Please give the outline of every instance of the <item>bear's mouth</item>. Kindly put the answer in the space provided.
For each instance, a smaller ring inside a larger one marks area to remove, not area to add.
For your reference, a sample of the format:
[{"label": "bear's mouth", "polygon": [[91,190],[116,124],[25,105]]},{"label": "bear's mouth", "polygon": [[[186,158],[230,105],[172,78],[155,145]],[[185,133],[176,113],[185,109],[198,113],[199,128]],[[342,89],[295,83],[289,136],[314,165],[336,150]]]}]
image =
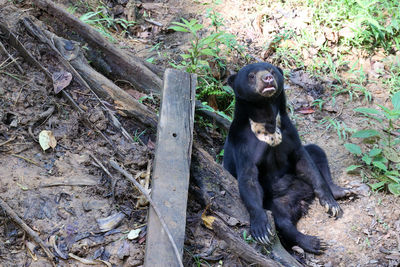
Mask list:
[{"label": "bear's mouth", "polygon": [[261,92],[263,94],[269,93],[275,91],[275,87],[273,86],[266,86],[268,87],[264,87]]}]

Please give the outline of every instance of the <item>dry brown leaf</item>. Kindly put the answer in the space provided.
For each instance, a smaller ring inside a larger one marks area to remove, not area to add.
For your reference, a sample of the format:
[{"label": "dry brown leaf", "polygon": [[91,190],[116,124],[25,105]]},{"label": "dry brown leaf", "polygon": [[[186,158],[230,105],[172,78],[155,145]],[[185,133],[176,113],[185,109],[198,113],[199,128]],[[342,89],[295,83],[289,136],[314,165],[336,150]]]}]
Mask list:
[{"label": "dry brown leaf", "polygon": [[57,72],[53,73],[52,77],[55,94],[59,94],[58,93],[69,85],[72,79],[72,74],[68,72],[62,71],[61,72]]}]

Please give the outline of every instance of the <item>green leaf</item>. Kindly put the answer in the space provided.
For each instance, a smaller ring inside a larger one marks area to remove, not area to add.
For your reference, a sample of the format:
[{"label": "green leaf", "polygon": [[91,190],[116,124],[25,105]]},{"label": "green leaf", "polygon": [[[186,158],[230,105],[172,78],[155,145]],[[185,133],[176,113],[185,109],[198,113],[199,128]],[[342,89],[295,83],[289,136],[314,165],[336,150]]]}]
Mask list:
[{"label": "green leaf", "polygon": [[388,186],[389,191],[394,195],[396,196],[400,196],[400,184],[396,183],[390,183]]},{"label": "green leaf", "polygon": [[377,104],[379,105],[378,106],[384,110],[384,115],[387,117],[391,115],[392,115],[393,111],[388,108],[382,105]]},{"label": "green leaf", "polygon": [[189,30],[183,27],[179,26],[172,26],[168,28],[178,32],[189,32]]},{"label": "green leaf", "polygon": [[370,157],[374,157],[378,155],[382,152],[382,149],[374,148],[370,150],[369,155]]},{"label": "green leaf", "polygon": [[185,28],[189,27],[188,26],[188,24],[177,22],[172,22],[172,24],[184,27]]},{"label": "green leaf", "polygon": [[396,92],[392,97],[392,102],[394,109],[394,110],[399,111],[400,111],[400,91],[398,92]]},{"label": "green leaf", "polygon": [[222,85],[222,89],[227,92],[233,95],[234,93],[233,89],[229,86],[228,85],[224,85],[223,87]]},{"label": "green leaf", "polygon": [[362,158],[363,161],[368,165],[370,165],[372,161],[372,158],[367,155],[366,153]]},{"label": "green leaf", "polygon": [[385,183],[386,182],[382,181],[377,183],[371,184],[369,184],[369,185],[373,191],[377,190],[382,189]]},{"label": "green leaf", "polygon": [[187,25],[194,26],[196,23],[197,25],[198,20],[196,19],[189,20],[191,21],[189,22],[185,19],[182,18],[182,21],[184,21],[184,23],[189,24]]},{"label": "green leaf", "polygon": [[187,54],[183,54],[179,55],[184,59],[187,59],[191,57],[191,55]]},{"label": "green leaf", "polygon": [[384,147],[383,152],[384,156],[389,160],[393,162],[399,163],[400,161],[400,157],[399,152],[398,152],[394,149],[390,147]]},{"label": "green leaf", "polygon": [[361,148],[357,145],[349,143],[345,144],[344,143],[345,148],[350,152],[353,154],[357,155],[361,155],[362,153],[362,152]]},{"label": "green leaf", "polygon": [[374,114],[381,115],[381,112],[378,110],[372,108],[358,107],[360,108],[355,108],[354,111],[365,114]]},{"label": "green leaf", "polygon": [[386,171],[384,175],[388,178],[392,180],[392,181],[396,183],[400,183],[400,175],[398,171],[394,170],[390,171]]},{"label": "green leaf", "polygon": [[379,161],[373,161],[372,164],[376,167],[384,171],[387,171],[387,169],[386,165]]},{"label": "green leaf", "polygon": [[216,54],[214,50],[210,49],[202,49],[200,52],[201,55],[215,56]]},{"label": "green leaf", "polygon": [[353,171],[362,166],[360,165],[352,165],[346,168],[346,172],[348,172],[348,173]]},{"label": "green leaf", "polygon": [[367,138],[375,136],[380,136],[380,133],[376,130],[372,129],[368,129],[366,130],[362,130],[358,131],[351,136],[354,138]]},{"label": "green leaf", "polygon": [[199,30],[203,28],[204,26],[201,24],[196,24],[192,26],[191,29],[192,32],[195,33]]}]

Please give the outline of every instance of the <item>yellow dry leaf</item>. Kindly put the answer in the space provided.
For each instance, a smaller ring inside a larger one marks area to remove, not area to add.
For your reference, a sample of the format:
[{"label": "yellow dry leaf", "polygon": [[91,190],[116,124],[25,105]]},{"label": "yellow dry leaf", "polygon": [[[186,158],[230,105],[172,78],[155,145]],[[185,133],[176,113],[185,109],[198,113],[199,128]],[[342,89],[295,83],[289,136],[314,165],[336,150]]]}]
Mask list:
[{"label": "yellow dry leaf", "polygon": [[213,216],[209,216],[205,215],[206,211],[204,212],[203,212],[201,217],[203,222],[206,227],[212,230],[213,229],[212,226],[213,223],[216,218]]}]

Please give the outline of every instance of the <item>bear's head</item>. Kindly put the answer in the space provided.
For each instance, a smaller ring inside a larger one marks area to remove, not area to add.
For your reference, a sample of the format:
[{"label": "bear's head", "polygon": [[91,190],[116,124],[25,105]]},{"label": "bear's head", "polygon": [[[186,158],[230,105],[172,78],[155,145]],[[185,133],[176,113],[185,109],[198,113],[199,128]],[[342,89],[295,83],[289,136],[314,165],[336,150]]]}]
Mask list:
[{"label": "bear's head", "polygon": [[246,100],[251,102],[254,101],[256,102],[261,101],[279,96],[283,90],[283,82],[284,84],[283,72],[280,68],[267,63],[253,63],[255,64],[250,64],[244,67],[235,75],[231,75],[228,79],[228,83],[234,90],[236,98]]}]

